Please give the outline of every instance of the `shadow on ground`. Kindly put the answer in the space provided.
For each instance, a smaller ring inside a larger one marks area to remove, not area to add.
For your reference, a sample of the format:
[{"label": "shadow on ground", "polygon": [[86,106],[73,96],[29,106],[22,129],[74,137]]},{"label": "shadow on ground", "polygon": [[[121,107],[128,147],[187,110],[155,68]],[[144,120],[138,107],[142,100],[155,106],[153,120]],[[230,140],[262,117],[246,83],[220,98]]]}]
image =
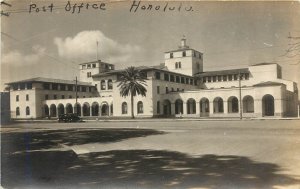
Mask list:
[{"label": "shadow on ground", "polygon": [[12,153],[17,151],[32,150],[37,150],[54,148],[58,148],[61,144],[68,145],[79,145],[91,143],[101,143],[116,142],[131,138],[140,137],[144,137],[152,135],[161,134],[165,133],[160,131],[149,129],[68,129],[66,130],[47,130],[32,132],[1,133],[2,153]]},{"label": "shadow on ground", "polygon": [[71,151],[49,151],[24,153],[11,155],[2,166],[2,183],[4,187],[11,188],[19,187],[38,188],[128,188],[181,188],[207,188],[211,189],[224,188],[271,188],[276,185],[283,186],[300,183],[300,182],[287,175],[279,174],[280,168],[276,164],[255,162],[246,157],[236,156],[229,156],[207,155],[196,157],[192,157],[182,153],[167,151],[135,150],[125,150],[123,151],[110,151],[98,153],[93,153],[77,156]]}]

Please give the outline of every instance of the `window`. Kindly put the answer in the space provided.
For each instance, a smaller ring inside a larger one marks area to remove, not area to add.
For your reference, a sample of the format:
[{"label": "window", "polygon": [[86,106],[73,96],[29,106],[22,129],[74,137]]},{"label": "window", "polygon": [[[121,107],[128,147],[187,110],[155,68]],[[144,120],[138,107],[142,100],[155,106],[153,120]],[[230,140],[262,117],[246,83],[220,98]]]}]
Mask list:
[{"label": "window", "polygon": [[172,86],[171,91],[172,92],[174,92],[174,88]]},{"label": "window", "polygon": [[209,75],[207,78],[208,83],[209,82],[211,82],[211,77]]},{"label": "window", "polygon": [[178,68],[181,68],[181,62],[178,62]]},{"label": "window", "polygon": [[87,64],[87,68],[91,68],[91,64]]},{"label": "window", "polygon": [[196,57],[196,53],[197,52],[193,51],[193,56]]},{"label": "window", "polygon": [[216,82],[216,76],[213,76],[213,82]]},{"label": "window", "polygon": [[237,80],[238,79],[238,75],[236,73],[234,76],[234,80]]},{"label": "window", "polygon": [[16,100],[18,103],[19,99],[19,95],[16,95]]},{"label": "window", "polygon": [[61,98],[64,99],[65,99],[65,95],[62,95]]},{"label": "window", "polygon": [[160,114],[160,101],[157,101],[157,114]]},{"label": "window", "polygon": [[160,79],[161,77],[160,76],[160,72],[155,72],[155,79]]},{"label": "window", "polygon": [[178,67],[178,62],[176,62],[175,65],[175,69],[179,68]]},{"label": "window", "polygon": [[168,87],[166,87],[166,94],[170,93],[169,92]]},{"label": "window", "polygon": [[26,110],[26,115],[30,115],[30,109],[27,105]]},{"label": "window", "polygon": [[170,80],[171,82],[175,82],[175,78],[174,75],[170,75]]},{"label": "window", "polygon": [[223,81],[227,81],[227,75],[223,75]]},{"label": "window", "polygon": [[27,89],[32,89],[32,83],[27,83]]},{"label": "window", "polygon": [[125,103],[124,101],[122,104],[122,114],[127,114],[128,110],[126,101]]},{"label": "window", "polygon": [[186,51],[183,51],[182,54],[183,57],[186,57]]},{"label": "window", "polygon": [[92,87],[88,87],[90,93],[91,91],[92,93]]},{"label": "window", "polygon": [[29,96],[30,95],[26,94],[26,101],[29,101]]},{"label": "window", "polygon": [[68,90],[69,91],[73,91],[73,85],[69,85],[67,86]]},{"label": "window", "polygon": [[185,82],[185,78],[183,77],[181,77],[181,83],[184,84]]},{"label": "window", "polygon": [[223,78],[219,75],[218,77],[217,75],[217,81],[221,81],[222,79]]},{"label": "window", "polygon": [[143,114],[143,104],[140,100],[137,104],[137,113],[139,114]]},{"label": "window", "polygon": [[43,83],[43,89],[45,90],[49,90],[50,88],[50,84],[48,83]]},{"label": "window", "polygon": [[19,116],[20,114],[20,108],[18,106],[16,109],[16,116]]},{"label": "window", "polygon": [[82,69],[86,69],[86,65],[82,65]]},{"label": "window", "polygon": [[69,95],[69,99],[72,99],[72,95]]},{"label": "window", "polygon": [[66,85],[62,84],[60,86],[60,90],[63,91],[67,90],[66,89]]},{"label": "window", "polygon": [[18,90],[18,84],[13,84],[13,90]]},{"label": "window", "polygon": [[203,83],[206,83],[207,79],[207,77],[203,77]]},{"label": "window", "polygon": [[189,78],[186,78],[186,82],[184,83],[189,84]]},{"label": "window", "polygon": [[101,80],[100,86],[101,84],[101,90],[106,90],[106,85],[105,80]]},{"label": "window", "polygon": [[96,64],[92,64],[92,67],[95,68],[96,68]]},{"label": "window", "polygon": [[228,80],[231,81],[232,81],[232,75],[229,75]]},{"label": "window", "polygon": [[157,94],[160,94],[160,88],[161,87],[157,86]]},{"label": "window", "polygon": [[109,79],[108,82],[108,90],[112,90],[113,88],[113,84],[111,79]]},{"label": "window", "polygon": [[176,76],[176,83],[180,83],[180,77],[178,76]]},{"label": "window", "polygon": [[86,87],[84,86],[82,86],[82,92],[86,92]]},{"label": "window", "polygon": [[57,95],[53,95],[53,99],[57,99]]},{"label": "window", "polygon": [[192,79],[190,79],[190,85],[194,85],[194,80]]},{"label": "window", "polygon": [[164,79],[165,81],[169,81],[169,74],[164,73],[166,74],[164,74]]},{"label": "window", "polygon": [[170,53],[170,58],[173,58],[173,53]]},{"label": "window", "polygon": [[249,73],[245,73],[245,80],[249,80]]},{"label": "window", "polygon": [[47,93],[45,96],[45,100],[48,100],[49,99],[49,95]]},{"label": "window", "polygon": [[58,90],[58,84],[53,83],[52,86],[52,90]]},{"label": "window", "polygon": [[179,91],[179,88],[177,88],[177,91]]},{"label": "window", "polygon": [[80,92],[81,91],[81,87],[79,86],[77,86],[77,91]]},{"label": "window", "polygon": [[21,83],[20,86],[20,90],[24,90],[25,88],[25,83]]},{"label": "window", "polygon": [[91,72],[87,72],[87,76],[88,78],[91,77]]}]

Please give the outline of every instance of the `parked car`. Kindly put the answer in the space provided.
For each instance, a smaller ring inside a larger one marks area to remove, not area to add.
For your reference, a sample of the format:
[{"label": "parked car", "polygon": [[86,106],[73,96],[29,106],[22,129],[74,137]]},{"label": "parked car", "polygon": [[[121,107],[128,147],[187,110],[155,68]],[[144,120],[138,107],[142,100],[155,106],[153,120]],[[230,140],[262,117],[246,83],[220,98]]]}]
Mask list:
[{"label": "parked car", "polygon": [[73,114],[73,113],[71,114],[63,114],[59,115],[58,121],[61,122],[82,122],[82,120],[77,114]]}]

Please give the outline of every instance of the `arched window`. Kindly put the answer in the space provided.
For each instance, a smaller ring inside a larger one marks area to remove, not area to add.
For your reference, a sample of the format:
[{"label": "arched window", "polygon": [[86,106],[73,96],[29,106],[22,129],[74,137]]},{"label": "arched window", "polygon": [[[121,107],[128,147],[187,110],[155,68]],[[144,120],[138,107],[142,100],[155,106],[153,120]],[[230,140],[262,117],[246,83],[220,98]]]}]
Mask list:
[{"label": "arched window", "polygon": [[142,114],[143,112],[143,104],[140,100],[137,104],[137,112],[138,114]]},{"label": "arched window", "polygon": [[224,112],[223,105],[223,99],[219,97],[218,97],[214,99],[213,103],[214,113],[223,113]]},{"label": "arched window", "polygon": [[16,109],[16,116],[19,116],[20,114],[20,108],[18,106]]},{"label": "arched window", "polygon": [[196,101],[193,99],[189,99],[187,102],[187,114],[195,114],[196,112]]},{"label": "arched window", "polygon": [[229,97],[228,102],[228,113],[235,113],[239,112],[239,103],[237,97],[231,96],[233,97]]},{"label": "arched window", "polygon": [[101,80],[101,90],[106,90],[106,85],[105,80]]},{"label": "arched window", "polygon": [[175,114],[183,114],[183,101],[181,99],[177,99],[175,102]]},{"label": "arched window", "polygon": [[108,82],[108,90],[112,90],[113,88],[113,84],[111,79],[109,79]]},{"label": "arched window", "polygon": [[30,109],[27,105],[26,110],[26,115],[30,115]]},{"label": "arched window", "polygon": [[125,103],[124,101],[122,104],[122,114],[127,114],[128,110],[126,101]]},{"label": "arched window", "polygon": [[243,99],[243,112],[246,113],[253,113],[254,111],[254,100],[252,96],[245,96]]}]

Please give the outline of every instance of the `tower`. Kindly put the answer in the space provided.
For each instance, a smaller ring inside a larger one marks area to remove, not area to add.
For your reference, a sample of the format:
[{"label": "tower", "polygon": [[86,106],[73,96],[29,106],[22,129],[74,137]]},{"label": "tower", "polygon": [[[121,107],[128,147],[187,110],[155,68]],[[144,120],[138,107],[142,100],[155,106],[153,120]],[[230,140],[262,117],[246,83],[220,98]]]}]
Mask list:
[{"label": "tower", "polygon": [[184,36],[181,40],[181,44],[177,50],[173,50],[171,51],[165,52],[165,65],[167,69],[173,72],[179,73],[192,76],[197,73],[202,72],[203,72],[203,55],[202,53],[191,48],[186,44],[186,39]]}]

